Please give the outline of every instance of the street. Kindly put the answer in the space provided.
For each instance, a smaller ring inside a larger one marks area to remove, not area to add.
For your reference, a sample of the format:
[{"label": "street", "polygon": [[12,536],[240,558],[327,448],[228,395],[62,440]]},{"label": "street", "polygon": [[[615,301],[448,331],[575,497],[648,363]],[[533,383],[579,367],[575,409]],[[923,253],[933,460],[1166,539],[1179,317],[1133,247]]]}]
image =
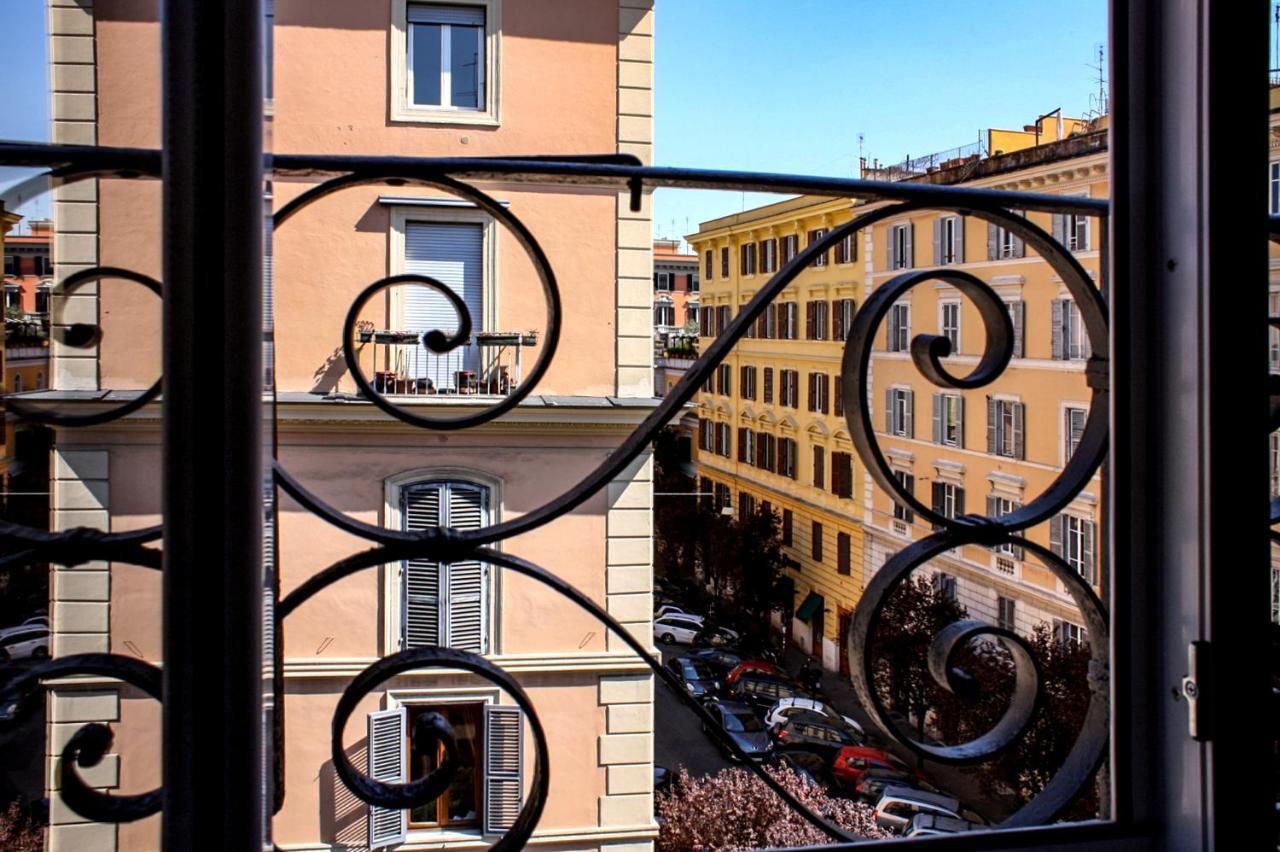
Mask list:
[{"label": "street", "polygon": [[[699,718],[665,684],[659,683],[655,689],[655,763],[671,770],[674,775],[682,765],[693,776],[698,777],[716,772],[731,765],[702,730]],[[664,662],[688,652],[688,645],[658,646]]]}]

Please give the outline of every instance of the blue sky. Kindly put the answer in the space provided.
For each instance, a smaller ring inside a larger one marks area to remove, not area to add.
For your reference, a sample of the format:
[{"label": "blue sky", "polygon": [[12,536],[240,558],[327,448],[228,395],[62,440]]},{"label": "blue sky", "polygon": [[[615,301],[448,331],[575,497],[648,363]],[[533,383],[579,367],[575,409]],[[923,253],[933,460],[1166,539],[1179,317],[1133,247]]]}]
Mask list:
[{"label": "blue sky", "polygon": [[[1054,4],[983,0],[657,0],[655,96],[655,164],[664,165],[856,176],[859,150],[886,163],[971,143],[988,127],[1018,127],[1059,106],[1069,115],[1082,115],[1094,105],[1097,48],[1107,39],[1105,0],[1060,0]],[[0,0],[0,32],[5,33],[7,83],[0,97],[0,138],[47,140],[48,109],[43,0]],[[655,197],[655,235],[680,236],[696,229],[699,222],[770,201],[770,196],[663,190]],[[14,180],[0,169],[0,188]],[[19,212],[41,215],[36,207]]]}]

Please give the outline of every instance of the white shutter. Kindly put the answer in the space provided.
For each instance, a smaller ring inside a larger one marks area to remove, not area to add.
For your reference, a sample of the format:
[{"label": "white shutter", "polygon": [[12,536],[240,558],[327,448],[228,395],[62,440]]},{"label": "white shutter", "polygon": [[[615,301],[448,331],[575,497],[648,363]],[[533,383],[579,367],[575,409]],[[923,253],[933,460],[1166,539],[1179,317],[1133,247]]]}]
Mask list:
[{"label": "white shutter", "polygon": [[[478,561],[468,560],[449,564],[446,571],[447,583],[446,644],[451,648],[478,653],[487,653],[486,565]],[[449,483],[447,487],[447,514],[445,525],[458,530],[477,530],[484,526],[487,507],[486,490],[481,487],[462,483]]]},{"label": "white shutter", "polygon": [[[440,586],[441,565],[437,562],[424,559],[409,559],[404,564],[404,615],[401,647],[408,648],[439,645],[441,637]],[[403,491],[402,504],[405,530],[411,532],[424,530],[440,526],[442,484],[411,486]]]},{"label": "white shutter", "polygon": [[485,26],[485,13],[483,8],[477,7],[414,3],[409,5],[407,15],[409,23],[453,24],[458,25]]},{"label": "white shutter", "polygon": [[[457,293],[470,312],[474,332],[482,331],[484,314],[483,225],[470,223],[434,223],[410,222],[405,229],[405,272],[429,276],[438,280]],[[421,333],[437,329],[451,335],[458,327],[458,318],[455,310],[444,295],[424,285],[404,285],[403,290],[403,330]],[[478,347],[467,345],[440,357],[421,346],[404,347],[406,374],[415,378],[430,377],[437,389],[454,388],[454,372],[464,369],[479,373],[480,355]]]},{"label": "white shutter", "polygon": [[[406,710],[401,707],[395,710],[370,713],[368,717],[368,775],[374,780],[387,783],[406,783],[405,748]],[[407,833],[407,811],[370,805],[368,823],[368,845],[372,849],[403,843]]]},{"label": "white shutter", "polygon": [[513,826],[522,805],[523,789],[523,759],[522,748],[523,730],[522,713],[519,708],[510,706],[485,705],[485,833],[500,833]]}]

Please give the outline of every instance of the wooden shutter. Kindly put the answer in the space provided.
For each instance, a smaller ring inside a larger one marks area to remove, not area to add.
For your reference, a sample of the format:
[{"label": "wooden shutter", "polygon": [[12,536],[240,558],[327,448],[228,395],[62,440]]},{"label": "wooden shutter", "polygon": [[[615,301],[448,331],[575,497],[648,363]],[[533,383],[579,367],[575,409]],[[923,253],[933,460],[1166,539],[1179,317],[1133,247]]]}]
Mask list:
[{"label": "wooden shutter", "polygon": [[817,374],[813,373],[807,373],[807,411],[814,412],[818,411],[816,393],[816,384]]},{"label": "wooden shutter", "polygon": [[943,217],[937,217],[932,221],[933,255],[933,265],[941,265],[943,261],[942,231]]},{"label": "wooden shutter", "polygon": [[1055,299],[1052,303],[1052,358],[1062,360],[1067,357],[1064,323],[1067,300],[1061,299]]},{"label": "wooden shutter", "polygon": [[[448,647],[481,654],[487,653],[487,566],[478,560],[465,560],[448,564],[446,570],[448,580],[446,620]],[[479,530],[485,523],[487,491],[481,487],[461,483],[448,483],[448,526],[458,530]]]},{"label": "wooden shutter", "polygon": [[988,495],[986,499],[986,515],[990,518],[996,518],[998,510],[998,498],[993,495]]},{"label": "wooden shutter", "polygon": [[909,390],[904,392],[906,396],[906,404],[905,408],[906,414],[904,433],[905,431],[905,437],[914,438],[914,392]]},{"label": "wooden shutter", "polygon": [[[936,481],[931,484],[931,508],[937,514],[945,516],[945,484]],[[933,529],[936,530],[941,529],[943,525],[934,522]]]},{"label": "wooden shutter", "polygon": [[[905,492],[914,496],[914,474],[903,474],[902,479],[903,489]],[[914,521],[914,511],[904,504],[903,511],[903,519],[909,524]]]},{"label": "wooden shutter", "polygon": [[737,457],[738,461],[746,461],[746,434],[747,430],[744,426],[737,429]]},{"label": "wooden shutter", "polygon": [[957,419],[957,447],[963,449],[965,446],[965,401],[962,395],[956,395]]},{"label": "wooden shutter", "polygon": [[1084,578],[1091,585],[1095,584],[1097,580],[1095,553],[1095,524],[1091,522],[1082,522],[1084,545],[1083,561],[1084,565]]},{"label": "wooden shutter", "polygon": [[[1013,235],[1013,256],[1017,258],[1021,258],[1025,257],[1025,244],[1022,238],[1015,234]],[[1016,215],[1021,216],[1025,216],[1025,211],[1011,211]]]},{"label": "wooden shutter", "polygon": [[913,239],[914,233],[914,222],[909,222],[904,225],[906,238],[905,249],[905,268],[915,268],[914,257]]},{"label": "wooden shutter", "polygon": [[994,455],[997,449],[998,402],[990,396],[987,396],[987,453]]},{"label": "wooden shutter", "polygon": [[825,451],[823,447],[813,446],[813,483],[815,488],[821,489],[825,488]]},{"label": "wooden shutter", "polygon": [[887,242],[886,249],[888,264],[888,268],[892,270],[898,268],[898,261],[896,253],[896,233],[898,226],[891,226],[886,229]]},{"label": "wooden shutter", "polygon": [[1063,214],[1052,214],[1052,237],[1065,248],[1067,248],[1067,216]]},{"label": "wooden shutter", "polygon": [[961,487],[955,487],[954,504],[954,516],[959,517],[965,514],[964,493],[964,489]]},{"label": "wooden shutter", "polygon": [[1025,459],[1024,420],[1025,422],[1025,403],[1013,403],[1013,425],[1014,457],[1018,459]]},{"label": "wooden shutter", "polygon": [[831,340],[843,340],[844,332],[843,312],[840,308],[841,300],[836,300],[833,304],[832,333]]},{"label": "wooden shutter", "polygon": [[837,416],[844,416],[843,391],[843,386],[838,375],[833,381],[834,413]]},{"label": "wooden shutter", "polygon": [[523,793],[523,718],[520,708],[509,706],[485,705],[485,733],[484,820],[486,833],[500,833],[509,829],[517,819],[522,805]]},{"label": "wooden shutter", "polygon": [[805,339],[810,340],[814,339],[815,335],[815,313],[816,303],[811,301],[806,303],[806,316]]},{"label": "wooden shutter", "polygon": [[943,422],[943,404],[944,406],[943,394],[935,392],[932,396],[933,402],[933,442],[936,444],[942,444],[944,435]]},{"label": "wooden shutter", "polygon": [[[394,710],[373,712],[368,715],[367,750],[368,776],[377,781],[402,784],[407,781],[405,759],[406,723],[406,709],[401,707]],[[407,810],[370,806],[368,810],[368,846],[372,849],[404,843],[407,835]]]},{"label": "wooden shutter", "polygon": [[1025,323],[1025,302],[1018,300],[1010,303],[1014,335],[1013,342],[1013,357],[1025,357],[1023,328]]},{"label": "wooden shutter", "polygon": [[[401,642],[402,648],[410,648],[440,645],[442,636],[440,599],[442,570],[439,562],[423,559],[409,559],[402,564],[404,607]],[[442,526],[441,510],[443,486],[439,483],[406,487],[402,492],[402,511],[405,531],[416,532]]]},{"label": "wooden shutter", "polygon": [[894,414],[893,410],[894,392],[892,389],[887,389],[885,393],[885,432],[888,434],[894,434]]},{"label": "wooden shutter", "polygon": [[955,263],[965,263],[965,216],[955,216]]},{"label": "wooden shutter", "polygon": [[763,402],[772,404],[773,399],[773,368],[766,366],[763,370]]},{"label": "wooden shutter", "polygon": [[988,223],[987,228],[987,260],[995,260],[999,259],[999,234],[1000,230],[995,223]]},{"label": "wooden shutter", "polygon": [[845,575],[851,574],[851,541],[850,536],[846,533],[840,532],[837,536],[837,546],[838,554],[837,563],[838,573]]},{"label": "wooden shutter", "polygon": [[1064,527],[1065,517],[1060,514],[1050,518],[1050,548],[1053,553],[1060,558],[1064,558]]}]

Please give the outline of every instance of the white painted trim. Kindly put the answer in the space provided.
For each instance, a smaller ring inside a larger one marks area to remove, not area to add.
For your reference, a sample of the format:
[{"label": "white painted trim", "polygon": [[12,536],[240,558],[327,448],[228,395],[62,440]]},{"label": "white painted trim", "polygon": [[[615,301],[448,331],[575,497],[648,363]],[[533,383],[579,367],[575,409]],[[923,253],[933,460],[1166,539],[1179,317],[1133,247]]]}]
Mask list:
[{"label": "white painted trim", "polygon": [[410,0],[391,0],[391,25],[388,35],[389,116],[391,121],[427,124],[488,126],[500,126],[502,91],[501,84],[502,0],[431,0],[436,4],[464,5],[485,8],[485,68],[482,75],[485,91],[485,108],[481,110],[465,110],[416,106],[410,103],[407,8]]},{"label": "white painted trim", "polygon": [[[478,209],[475,203],[461,198],[442,196],[419,197],[413,196],[381,195],[377,198],[379,204],[389,206],[411,206]],[[502,199],[496,199],[498,204],[504,207],[510,207],[510,201]]]},{"label": "white painted trim", "polygon": [[[442,466],[415,469],[394,474],[384,480],[383,527],[399,531],[403,522],[400,506],[401,491],[407,485],[423,482],[446,480],[460,480],[484,486],[489,490],[489,526],[501,523],[504,516],[504,484],[502,479],[487,470],[462,466]],[[389,654],[399,650],[400,577],[401,561],[385,564],[381,572],[383,588],[383,652]],[[502,647],[500,605],[502,598],[502,571],[490,567],[487,634],[489,641],[487,657],[499,655]],[[496,542],[490,546],[502,551],[502,542]]]}]

